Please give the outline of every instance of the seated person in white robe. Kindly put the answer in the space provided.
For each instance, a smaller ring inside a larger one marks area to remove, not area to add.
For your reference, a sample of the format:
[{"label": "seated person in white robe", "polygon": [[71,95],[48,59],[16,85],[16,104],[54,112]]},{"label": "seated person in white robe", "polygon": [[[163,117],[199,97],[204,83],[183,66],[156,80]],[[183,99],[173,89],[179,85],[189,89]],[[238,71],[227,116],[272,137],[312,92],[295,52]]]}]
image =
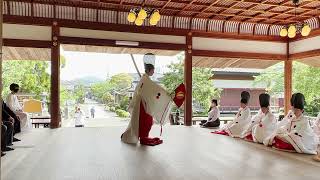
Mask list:
[{"label": "seated person in white robe", "polygon": [[273,148],[280,150],[294,152],[310,154],[317,154],[318,138],[311,127],[308,119],[303,115],[304,109],[305,100],[303,94],[297,93],[294,98],[293,102],[294,110],[295,117],[283,127],[278,129],[277,133],[274,138],[269,141],[269,145],[272,144]]},{"label": "seated person in white robe", "polygon": [[291,109],[290,109],[285,117],[280,121],[278,121],[277,125],[277,129],[278,129],[285,125],[292,120],[295,116],[293,110],[293,101],[296,93],[292,94],[290,101],[291,105]]},{"label": "seated person in white robe", "polygon": [[242,135],[245,129],[250,122],[251,124],[251,113],[249,107],[247,107],[248,101],[249,103],[250,96],[249,92],[245,91],[244,90],[241,94],[240,107],[239,111],[236,115],[235,119],[231,122],[224,126],[221,130],[213,132],[215,134],[228,135],[232,137],[238,138],[242,137]]},{"label": "seated person in white robe", "polygon": [[131,119],[127,128],[121,136],[121,140],[126,143],[136,144],[140,139],[140,144],[145,145],[153,146],[158,145],[164,143],[161,139],[157,137],[153,138],[149,137],[149,133],[152,127],[154,120],[160,124],[163,124],[165,120],[167,120],[169,115],[171,111],[171,97],[169,93],[160,86],[151,80],[150,78],[154,73],[154,69],[155,57],[152,53],[148,53],[143,58],[145,66],[145,74],[142,76],[140,81],[137,85],[132,99],[129,106],[129,111],[131,115]]},{"label": "seated person in white robe", "polygon": [[313,159],[320,162],[320,150],[319,152],[320,148],[320,113],[319,113],[315,122],[313,126],[314,133],[318,136],[319,141],[318,150],[318,155],[316,155]]},{"label": "seated person in white robe", "polygon": [[25,128],[30,128],[32,127],[31,122],[28,117],[27,113],[23,112],[23,109],[19,102],[17,97],[16,94],[17,93],[19,92],[19,85],[14,83],[13,82],[10,86],[11,93],[8,94],[6,101],[6,103],[11,110],[20,118],[21,128],[23,130],[27,129]]},{"label": "seated person in white robe", "polygon": [[261,143],[275,131],[277,124],[277,120],[275,116],[271,113],[269,108],[270,104],[270,96],[264,93],[259,95],[259,99],[261,110],[263,114],[260,118],[256,120],[256,121],[252,127],[251,134],[249,133],[245,138],[245,140],[252,141],[257,143]]},{"label": "seated person in white robe", "polygon": [[220,119],[219,121],[220,113],[218,106],[217,108],[218,103],[216,99],[212,99],[211,102],[211,104],[208,115],[208,120],[205,120],[201,121],[200,126],[203,127],[219,127],[220,125]]}]

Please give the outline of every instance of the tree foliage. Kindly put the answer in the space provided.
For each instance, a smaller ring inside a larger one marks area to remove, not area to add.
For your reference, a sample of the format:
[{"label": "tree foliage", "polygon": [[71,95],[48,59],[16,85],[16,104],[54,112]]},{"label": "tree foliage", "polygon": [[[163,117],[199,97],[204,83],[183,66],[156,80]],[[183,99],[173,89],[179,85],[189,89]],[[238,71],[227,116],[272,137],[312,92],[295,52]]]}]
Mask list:
[{"label": "tree foliage", "polygon": [[[213,87],[213,84],[210,78],[213,75],[210,68],[193,68],[192,73],[192,89],[193,101],[201,105],[201,107],[207,109],[210,104],[211,97],[212,98],[218,98],[220,95],[221,91]],[[161,82],[169,92],[171,92],[180,84],[184,82],[184,73],[183,66],[184,68],[183,62],[181,57],[179,63],[173,63],[169,65],[169,72],[164,74],[164,76],[161,80]]]},{"label": "tree foliage", "polygon": [[3,95],[4,97],[10,92],[9,87],[11,83],[15,83],[19,84],[21,91],[25,93],[35,94],[38,98],[44,92],[50,92],[50,76],[46,70],[49,66],[49,63],[45,61],[15,60],[10,61],[3,61]]},{"label": "tree foliage", "polygon": [[[319,112],[320,108],[320,95],[319,91],[320,87],[320,68],[314,67],[309,66],[298,62],[293,62],[293,82],[292,86],[293,88],[293,92],[300,92],[304,94],[307,103],[306,110],[310,115],[315,115],[315,113]],[[262,74],[256,77],[255,82],[262,82],[267,83],[267,90],[272,94],[278,94],[284,92],[284,63],[279,63],[269,68]]]}]

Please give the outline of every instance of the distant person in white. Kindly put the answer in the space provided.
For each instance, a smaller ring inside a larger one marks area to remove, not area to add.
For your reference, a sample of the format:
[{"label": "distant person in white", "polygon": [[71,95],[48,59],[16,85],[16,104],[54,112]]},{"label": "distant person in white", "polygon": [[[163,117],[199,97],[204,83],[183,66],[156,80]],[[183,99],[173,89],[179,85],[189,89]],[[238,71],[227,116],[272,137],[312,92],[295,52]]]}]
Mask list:
[{"label": "distant person in white", "polygon": [[20,118],[21,122],[21,128],[22,130],[26,130],[27,128],[31,128],[32,126],[31,121],[29,121],[28,114],[24,112],[23,113],[23,108],[20,104],[18,99],[16,95],[19,91],[20,88],[18,84],[12,83],[10,86],[10,91],[12,92],[8,94],[6,101],[6,103],[11,110]]},{"label": "distant person in white", "polygon": [[81,107],[76,107],[75,113],[74,116],[75,123],[75,127],[84,127],[84,119],[85,115],[84,112],[79,108]]}]

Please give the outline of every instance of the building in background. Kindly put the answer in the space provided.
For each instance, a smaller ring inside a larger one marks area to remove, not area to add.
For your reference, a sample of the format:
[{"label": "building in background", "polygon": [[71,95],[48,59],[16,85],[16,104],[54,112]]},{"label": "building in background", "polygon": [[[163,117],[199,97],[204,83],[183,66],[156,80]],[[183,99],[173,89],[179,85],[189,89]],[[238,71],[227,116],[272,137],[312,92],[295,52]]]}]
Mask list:
[{"label": "building in background", "polygon": [[[248,91],[251,95],[249,103],[249,107],[250,107],[252,111],[256,111],[260,109],[259,100],[259,94],[266,92],[267,85],[263,83],[255,83],[254,77],[259,75],[264,70],[256,69],[229,68],[223,69],[213,69],[213,74],[212,78],[214,87],[222,90],[219,101],[220,109],[223,112],[229,113],[238,111],[240,99],[240,95],[242,91]],[[277,112],[279,111],[279,108],[283,107],[283,94],[275,96],[271,95],[271,105],[272,111]]]}]

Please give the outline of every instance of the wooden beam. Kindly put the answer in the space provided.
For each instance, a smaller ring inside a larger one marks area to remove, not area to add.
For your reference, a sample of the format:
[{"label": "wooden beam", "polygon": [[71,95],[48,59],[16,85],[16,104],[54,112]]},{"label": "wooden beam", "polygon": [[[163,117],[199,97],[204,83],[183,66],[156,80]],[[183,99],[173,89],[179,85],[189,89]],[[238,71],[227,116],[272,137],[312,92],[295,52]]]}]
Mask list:
[{"label": "wooden beam", "polygon": [[60,102],[60,43],[58,38],[60,34],[60,30],[59,25],[57,22],[53,22],[52,29],[52,37],[51,58],[51,85],[50,104],[50,108],[51,120],[50,127],[52,128],[56,128],[61,127],[61,123]]},{"label": "wooden beam", "polygon": [[192,53],[193,56],[213,57],[232,58],[240,58],[247,59],[262,60],[260,61],[267,60],[271,60],[282,61],[286,60],[286,55],[276,54],[255,53],[245,52],[236,52],[222,51],[218,51],[200,50],[193,50]]},{"label": "wooden beam", "polygon": [[214,75],[209,79],[222,80],[253,80],[256,79],[252,76],[238,75],[237,75]]},{"label": "wooden beam", "polygon": [[185,10],[190,7],[193,3],[197,1],[198,0],[193,0],[191,1],[179,11],[174,15],[177,16],[183,12]]},{"label": "wooden beam", "polygon": [[293,42],[302,40],[307,39],[318,36],[320,36],[320,28],[315,29],[311,30],[311,31],[309,35],[305,37],[300,34],[299,34],[294,38],[289,40],[290,43]]},{"label": "wooden beam", "polygon": [[3,44],[4,46],[15,47],[22,47],[39,48],[51,48],[52,43],[51,42],[51,41],[33,40],[14,39],[5,39],[7,38],[3,39]]},{"label": "wooden beam", "polygon": [[186,46],[185,55],[184,68],[184,72],[186,91],[186,96],[184,104],[185,108],[184,109],[184,124],[187,126],[192,126],[192,114],[193,116],[192,107],[192,58],[193,54],[192,45],[192,32],[189,32],[187,36],[186,37]]},{"label": "wooden beam", "polygon": [[133,48],[151,49],[170,50],[174,50],[181,51],[185,50],[185,45],[183,44],[163,43],[153,42],[146,42],[138,41],[139,45],[135,46],[116,45],[117,40],[103,39],[88,38],[76,37],[71,37],[59,36],[59,42],[62,44],[70,44],[83,45],[102,46],[120,47]]},{"label": "wooden beam", "polygon": [[231,39],[243,40],[258,41],[266,41],[277,42],[281,42],[285,43],[286,41],[286,39],[276,36],[271,36],[257,35],[253,36],[252,33],[242,34],[233,33],[229,32],[204,32],[194,31],[193,33],[193,37],[203,37],[212,38]]},{"label": "wooden beam", "polygon": [[[139,27],[135,26],[118,24],[90,22],[69,20],[62,20],[62,19],[58,21],[61,28],[62,27],[75,28],[84,29],[97,30],[108,31],[127,32],[134,33],[153,34],[166,35],[185,36],[188,32],[187,30],[179,29],[168,28],[156,27]],[[241,39],[261,41],[270,41],[285,42],[284,39],[276,36],[252,36],[242,34],[238,35],[238,34],[227,33],[223,34],[220,32],[206,32],[195,32],[193,36],[206,37],[215,37],[231,39]],[[15,24],[34,25],[47,26],[51,26],[51,22],[55,20],[51,18],[35,18],[16,16],[8,16],[4,15],[4,23]]]},{"label": "wooden beam", "polygon": [[316,50],[312,50],[298,53],[290,54],[289,57],[290,60],[295,60],[308,58],[312,57],[316,57],[320,56],[320,49],[314,49]]},{"label": "wooden beam", "polygon": [[285,101],[285,105],[284,110],[285,108],[285,113],[286,115],[291,108],[291,104],[290,101],[292,93],[292,60],[289,59],[289,53],[290,55],[289,48],[289,40],[287,43],[287,58],[284,62],[284,80],[285,86],[284,84]]},{"label": "wooden beam", "polygon": [[[2,30],[3,22],[3,15],[2,17],[3,11],[3,3],[1,0],[0,3],[1,1],[0,6],[0,54],[1,52],[0,61],[0,92],[4,92],[1,90],[3,90],[2,77],[2,61],[3,63],[2,58],[2,53],[3,37],[2,31],[3,29]],[[2,101],[0,101],[0,111],[2,112]],[[1,112],[0,115],[0,122],[2,125],[2,114]],[[0,98],[3,99],[2,97],[2,93],[0,93]],[[0,136],[2,137],[5,135],[1,133]],[[0,167],[2,167],[1,163],[1,159],[0,162]],[[0,145],[1,143],[1,139],[3,138],[0,138]],[[2,153],[2,151],[0,148],[0,153]],[[1,168],[0,170],[0,176],[1,174]],[[7,3],[8,5],[8,2]]]}]

